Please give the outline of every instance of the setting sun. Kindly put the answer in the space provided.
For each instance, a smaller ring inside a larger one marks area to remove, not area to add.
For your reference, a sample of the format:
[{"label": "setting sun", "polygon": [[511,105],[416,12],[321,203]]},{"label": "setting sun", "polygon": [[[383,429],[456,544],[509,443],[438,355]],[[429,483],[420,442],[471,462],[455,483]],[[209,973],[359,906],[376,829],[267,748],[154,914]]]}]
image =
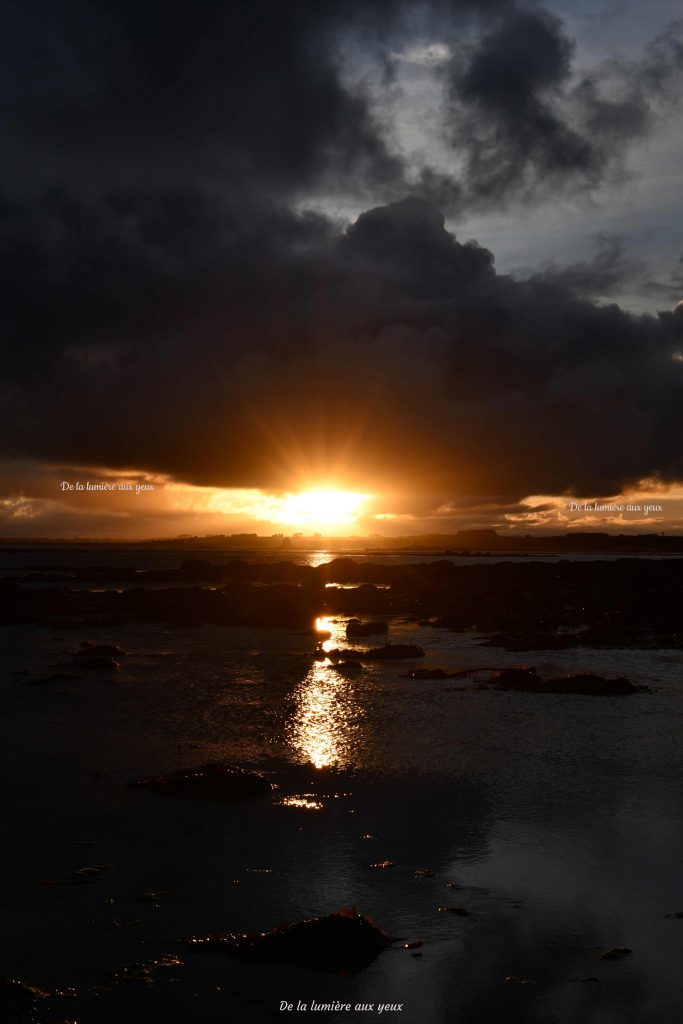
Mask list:
[{"label": "setting sun", "polygon": [[280,499],[279,506],[272,516],[274,522],[303,530],[323,530],[348,528],[354,525],[370,495],[335,489],[312,489],[296,494],[289,494]]}]

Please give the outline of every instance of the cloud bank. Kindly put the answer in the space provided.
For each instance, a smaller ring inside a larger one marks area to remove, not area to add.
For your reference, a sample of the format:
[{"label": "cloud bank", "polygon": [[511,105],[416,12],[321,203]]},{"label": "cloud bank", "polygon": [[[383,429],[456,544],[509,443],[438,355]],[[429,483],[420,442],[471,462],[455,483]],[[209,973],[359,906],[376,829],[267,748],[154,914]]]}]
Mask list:
[{"label": "cloud bank", "polygon": [[[449,213],[540,201],[552,191],[595,188],[620,172],[629,143],[645,133],[678,90],[683,59],[679,25],[660,38],[637,60],[576,71],[572,44],[558,19],[536,3],[422,3],[321,2],[316,4],[207,3],[197,8],[157,3],[32,3],[12,12],[6,38],[5,156],[0,174],[3,374],[0,413],[4,457],[62,464],[139,468],[196,484],[287,489],[319,479],[448,495],[611,494],[647,477],[665,482],[681,478],[683,320],[680,313],[638,317],[591,300],[632,270],[631,258],[607,238],[593,263],[557,266],[522,280],[496,273],[492,252],[448,232],[439,201]],[[361,71],[369,61],[392,88],[392,54],[408,43],[416,10],[439,58],[431,72],[451,168],[402,153]],[[344,191],[364,198],[364,211],[351,225],[306,206]]]}]

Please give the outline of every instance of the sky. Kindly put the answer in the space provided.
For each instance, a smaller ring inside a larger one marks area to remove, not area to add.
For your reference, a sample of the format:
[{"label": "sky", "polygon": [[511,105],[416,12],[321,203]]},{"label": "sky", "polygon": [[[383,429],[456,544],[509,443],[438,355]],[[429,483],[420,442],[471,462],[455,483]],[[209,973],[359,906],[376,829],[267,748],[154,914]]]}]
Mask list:
[{"label": "sky", "polygon": [[410,534],[488,527],[511,533],[584,529],[683,532],[683,212],[680,200],[683,135],[683,17],[670,0],[574,0],[315,0],[205,0],[192,4],[143,0],[24,0],[3,5],[0,191],[1,328],[0,415],[0,536],[132,538],[238,532]]}]

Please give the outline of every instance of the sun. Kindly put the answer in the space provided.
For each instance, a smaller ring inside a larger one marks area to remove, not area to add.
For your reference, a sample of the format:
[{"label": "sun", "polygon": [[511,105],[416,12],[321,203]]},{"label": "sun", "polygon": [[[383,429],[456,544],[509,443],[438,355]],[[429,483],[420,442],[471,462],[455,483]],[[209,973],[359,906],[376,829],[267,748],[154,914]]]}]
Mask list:
[{"label": "sun", "polygon": [[279,506],[272,516],[273,521],[302,531],[311,530],[316,532],[333,529],[347,529],[355,525],[370,495],[332,488],[318,488],[283,496],[279,501]]}]

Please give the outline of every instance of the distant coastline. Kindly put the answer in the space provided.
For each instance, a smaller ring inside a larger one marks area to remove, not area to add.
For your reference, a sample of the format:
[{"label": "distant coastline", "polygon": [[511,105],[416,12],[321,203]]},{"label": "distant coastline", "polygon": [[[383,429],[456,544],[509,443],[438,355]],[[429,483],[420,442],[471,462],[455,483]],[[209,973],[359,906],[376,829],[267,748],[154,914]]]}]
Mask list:
[{"label": "distant coastline", "polygon": [[596,553],[653,554],[683,554],[683,536],[652,533],[612,534],[605,532],[572,531],[561,535],[501,535],[491,529],[458,531],[454,534],[426,534],[395,537],[364,536],[330,537],[320,535],[304,536],[241,534],[139,539],[0,537],[0,550],[90,548],[105,547],[118,550],[148,548],[184,551],[205,550],[226,550],[241,552],[265,550],[286,552],[321,550],[381,554],[401,553],[457,555],[486,555],[492,553],[526,554]]}]

